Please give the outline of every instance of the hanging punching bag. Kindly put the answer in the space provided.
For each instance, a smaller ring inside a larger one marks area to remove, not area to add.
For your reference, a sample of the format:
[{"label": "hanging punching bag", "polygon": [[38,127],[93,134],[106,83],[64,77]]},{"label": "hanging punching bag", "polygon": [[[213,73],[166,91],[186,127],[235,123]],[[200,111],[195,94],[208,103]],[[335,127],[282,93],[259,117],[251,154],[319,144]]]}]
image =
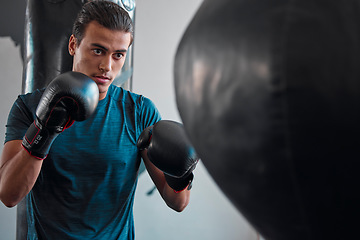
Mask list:
[{"label": "hanging punching bag", "polygon": [[267,240],[344,239],[357,239],[360,196],[358,192],[360,184],[360,149],[359,145],[360,125],[360,2],[355,0],[344,1],[332,0],[205,0],[186,30],[177,50],[174,67],[175,86],[177,105],[186,130],[205,166],[224,193],[249,221]]},{"label": "hanging punching bag", "polygon": [[[68,42],[72,32],[72,26],[75,19],[83,4],[90,0],[27,0],[26,13],[25,17],[24,58],[22,89],[22,93],[26,93],[46,87],[57,75],[72,70],[72,58],[68,52]],[[112,84],[117,85],[129,90],[131,89],[133,66],[133,44],[129,48],[125,62],[121,71]],[[17,222],[16,239],[21,240],[26,239],[27,233],[26,202],[26,198],[17,205]],[[135,21],[135,0],[111,0],[124,8],[129,14],[134,23]]]}]

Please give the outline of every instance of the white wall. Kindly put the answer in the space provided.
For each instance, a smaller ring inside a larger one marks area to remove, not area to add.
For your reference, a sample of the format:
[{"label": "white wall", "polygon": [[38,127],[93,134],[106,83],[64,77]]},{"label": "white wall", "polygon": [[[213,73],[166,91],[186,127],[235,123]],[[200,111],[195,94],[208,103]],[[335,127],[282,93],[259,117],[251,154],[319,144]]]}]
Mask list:
[{"label": "white wall", "polygon": [[[257,239],[257,235],[240,214],[227,199],[213,181],[202,164],[201,162],[195,170],[195,178],[190,203],[183,213],[177,213],[169,209],[155,190],[152,195],[147,195],[148,191],[152,189],[153,185],[147,173],[140,174],[138,188],[136,194],[134,210],[136,235],[136,240],[181,240],[185,239],[190,240],[200,239],[213,240],[253,240]],[[177,121],[181,121],[176,107],[173,80],[173,62],[177,46],[186,27],[203,0],[137,0],[134,57],[134,68],[133,91],[145,95],[154,101],[161,113],[164,119],[169,119]],[[4,132],[7,115],[14,100],[21,90],[22,65],[20,55],[19,48],[14,45],[9,38],[0,38],[0,110],[0,139],[4,139]],[[9,210],[0,203],[0,240],[7,240],[15,239],[15,208]]]}]

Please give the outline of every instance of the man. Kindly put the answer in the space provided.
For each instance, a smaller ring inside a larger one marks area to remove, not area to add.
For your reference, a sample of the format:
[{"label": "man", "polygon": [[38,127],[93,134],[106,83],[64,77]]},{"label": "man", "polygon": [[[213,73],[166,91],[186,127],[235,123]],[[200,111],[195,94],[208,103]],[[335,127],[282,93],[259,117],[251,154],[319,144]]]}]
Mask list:
[{"label": "man", "polygon": [[[111,84],[115,77],[123,66],[127,51],[133,40],[133,25],[126,11],[113,2],[101,1],[91,1],[84,5],[75,22],[69,42],[69,52],[73,59],[73,71],[87,75],[95,82],[98,90],[98,104],[85,121],[75,121],[76,110],[89,108],[85,103],[95,95],[89,95],[89,84],[76,74],[60,75],[57,83],[50,86],[45,90],[39,90],[29,94],[19,96],[11,110],[8,121],[5,142],[0,162],[0,199],[7,207],[13,207],[25,197],[27,202],[28,228],[28,239],[134,239],[134,227],[132,210],[140,159],[139,148],[147,170],[167,205],[176,211],[182,211],[189,202],[192,171],[198,159],[190,159],[191,169],[187,168],[183,173],[166,175],[166,170],[172,169],[172,160],[165,164],[158,153],[161,149],[153,150],[151,156],[149,143],[156,140],[156,131],[161,132],[161,126],[156,129],[156,125],[161,119],[159,112],[151,101],[143,96],[132,93]],[[32,139],[39,136],[43,136],[42,131],[46,131],[48,138],[36,138],[40,141],[44,140],[47,147],[38,147]],[[178,163],[178,154],[165,153],[169,159],[174,158]],[[62,85],[67,85],[67,93],[58,97],[57,93],[63,91]],[[157,167],[148,158],[156,155]],[[172,148],[162,147],[165,151]]]}]

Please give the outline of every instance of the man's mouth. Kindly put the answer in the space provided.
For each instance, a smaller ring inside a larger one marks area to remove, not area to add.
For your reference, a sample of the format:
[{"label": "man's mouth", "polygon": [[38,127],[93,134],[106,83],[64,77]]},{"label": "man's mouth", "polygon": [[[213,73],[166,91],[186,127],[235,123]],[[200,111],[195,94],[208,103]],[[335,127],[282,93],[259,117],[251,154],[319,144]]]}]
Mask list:
[{"label": "man's mouth", "polygon": [[94,79],[96,83],[102,84],[107,83],[112,80],[110,79],[112,78],[105,76],[93,76]]}]

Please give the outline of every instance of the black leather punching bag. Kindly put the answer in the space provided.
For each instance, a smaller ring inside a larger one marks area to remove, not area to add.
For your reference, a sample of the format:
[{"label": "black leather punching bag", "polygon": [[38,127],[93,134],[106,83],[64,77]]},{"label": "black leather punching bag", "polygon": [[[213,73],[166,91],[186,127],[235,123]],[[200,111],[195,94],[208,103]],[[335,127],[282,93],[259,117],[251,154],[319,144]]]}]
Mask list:
[{"label": "black leather punching bag", "polygon": [[226,195],[248,220],[267,240],[344,239],[358,239],[360,168],[360,66],[360,0],[341,1],[335,0],[205,0],[188,27],[178,47],[174,67],[177,105],[186,130],[189,136],[208,171]]},{"label": "black leather punching bag", "polygon": [[[22,93],[26,93],[46,87],[57,75],[72,70],[72,58],[68,52],[68,43],[72,30],[72,26],[75,19],[83,4],[90,0],[27,0],[25,20],[24,59],[24,66],[22,88]],[[133,43],[128,50],[127,56],[123,67],[120,74],[116,78],[113,83],[126,89],[131,90],[133,66]],[[17,205],[17,228],[16,236],[17,240],[21,240],[26,239],[27,231],[26,206],[26,198]],[[135,23],[135,0],[111,0],[121,6],[127,11]]]}]

